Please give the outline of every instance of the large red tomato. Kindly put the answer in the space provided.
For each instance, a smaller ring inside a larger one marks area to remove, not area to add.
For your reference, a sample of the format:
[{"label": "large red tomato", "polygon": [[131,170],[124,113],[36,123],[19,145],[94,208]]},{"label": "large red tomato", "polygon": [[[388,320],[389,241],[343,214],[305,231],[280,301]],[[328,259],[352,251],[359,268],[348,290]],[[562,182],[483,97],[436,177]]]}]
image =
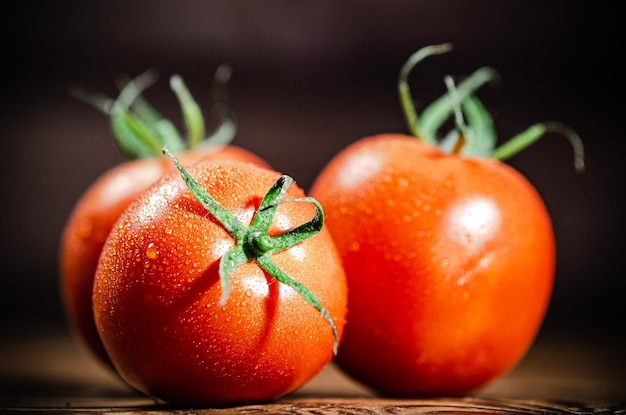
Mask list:
[{"label": "large red tomato", "polygon": [[338,364],[351,375],[380,390],[396,393],[441,394],[459,394],[479,386],[511,367],[527,349],[541,322],[550,297],[555,261],[554,239],[548,214],[538,194],[520,174],[498,161],[473,159],[447,154],[412,137],[399,135],[382,135],[361,140],[335,157],[318,178],[310,193],[325,206],[328,226],[343,258],[349,285],[349,315],[344,337],[337,359]]},{"label": "large red tomato", "polygon": [[[162,155],[160,145],[167,143],[162,142],[152,150],[143,152],[146,146],[136,148],[137,152],[128,151],[129,160],[106,171],[86,189],[73,208],[63,229],[60,241],[59,263],[60,269],[60,288],[66,315],[71,329],[81,343],[102,362],[110,364],[95,328],[91,300],[94,274],[103,244],[114,223],[129,204],[151,184],[163,175],[177,170],[173,163]],[[194,147],[188,143],[178,157],[185,164],[205,159],[231,159],[244,161],[267,167],[267,163],[256,155],[245,149],[230,145],[215,146],[210,143],[203,144],[201,139]],[[168,121],[156,116],[150,122],[131,117],[135,114],[128,111],[110,115],[118,124],[114,129],[117,141],[136,139],[139,133],[124,136],[123,127],[129,125],[142,126],[144,130],[156,135],[151,129],[155,124],[166,125]],[[120,96],[127,96],[128,91],[132,91],[143,78],[139,78],[128,84]],[[120,121],[132,119],[127,125]],[[120,143],[121,148],[133,147]],[[148,107],[143,103],[144,113]],[[194,124],[198,124],[197,114]]]},{"label": "large red tomato", "polygon": [[[361,139],[339,152],[319,174],[309,193],[325,207],[327,223],[342,257],[348,281],[349,309],[344,335],[336,362],[349,375],[380,392],[397,395],[461,395],[481,387],[513,367],[529,348],[541,325],[551,296],[555,266],[555,240],[549,214],[538,192],[520,173],[500,161],[484,155],[467,154],[465,144],[478,144],[479,133],[489,133],[490,121],[472,92],[479,83],[470,86],[475,77],[453,89],[459,100],[446,96],[428,110],[440,113],[421,120],[424,126],[438,126],[452,111],[463,109],[469,121],[477,124],[459,125],[457,143],[444,152],[431,137],[383,134]],[[416,116],[408,116],[410,127],[420,127]],[[545,130],[540,124],[531,136]],[[406,93],[406,84],[401,82],[400,92]]]},{"label": "large red tomato", "polygon": [[225,405],[274,399],[298,388],[314,376],[332,357],[343,330],[346,310],[346,280],[341,261],[331,237],[323,223],[323,214],[319,205],[309,203],[301,189],[283,180],[277,172],[234,161],[205,161],[188,166],[188,172],[209,195],[199,197],[191,193],[179,175],[166,175],[132,203],[121,216],[105,243],[95,277],[93,301],[95,320],[102,341],[116,369],[129,384],[147,394],[170,403],[190,405]]}]

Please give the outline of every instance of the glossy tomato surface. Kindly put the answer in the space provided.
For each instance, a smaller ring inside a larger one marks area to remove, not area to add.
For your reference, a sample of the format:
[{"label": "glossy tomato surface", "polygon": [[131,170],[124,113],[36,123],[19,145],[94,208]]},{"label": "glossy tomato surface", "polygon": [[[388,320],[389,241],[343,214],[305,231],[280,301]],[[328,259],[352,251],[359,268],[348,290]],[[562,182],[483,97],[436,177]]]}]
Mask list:
[{"label": "glossy tomato surface", "polygon": [[348,281],[349,309],[344,335],[337,358],[338,365],[354,378],[381,392],[396,395],[460,395],[481,387],[513,367],[525,354],[540,327],[551,296],[555,266],[555,243],[550,217],[537,191],[521,174],[503,163],[489,159],[467,158],[443,153],[436,147],[409,136],[384,134],[363,139],[341,151],[321,172],[309,193],[324,205],[329,227],[343,260]]},{"label": "glossy tomato surface", "polygon": [[[219,305],[222,289],[218,274],[219,259],[235,244],[235,240],[192,195],[177,173],[160,180],[131,204],[121,216],[105,243],[95,277],[93,304],[96,325],[104,345],[116,369],[127,382],[138,390],[167,402],[192,405],[218,405],[271,400],[297,389],[313,377],[333,356],[333,334],[328,323],[317,310],[292,288],[277,281],[252,261],[237,267],[230,276],[230,294],[224,306]],[[318,233],[298,244],[272,255],[272,260],[287,274],[307,287],[328,311],[340,336],[345,322],[347,296],[345,275],[338,252],[325,226]],[[277,172],[242,163],[223,162],[202,162],[188,167],[189,174],[217,201],[246,225],[250,224],[263,196],[279,176]],[[311,203],[280,203],[268,234],[282,233],[310,220],[315,213]],[[284,199],[303,198],[304,192],[292,182]]]},{"label": "glossy tomato surface", "polygon": [[[111,365],[98,335],[93,320],[92,301],[92,290],[94,276],[99,256],[104,242],[115,222],[130,203],[141,193],[164,174],[173,172],[177,169],[167,157],[154,157],[127,161],[106,172],[87,188],[74,207],[65,225],[61,236],[59,257],[60,267],[60,288],[66,315],[70,326],[78,340],[103,363]],[[207,147],[183,152],[179,156],[182,163],[191,163],[204,159],[234,159],[268,167],[261,158],[246,150],[235,146],[225,146],[218,149]]]}]

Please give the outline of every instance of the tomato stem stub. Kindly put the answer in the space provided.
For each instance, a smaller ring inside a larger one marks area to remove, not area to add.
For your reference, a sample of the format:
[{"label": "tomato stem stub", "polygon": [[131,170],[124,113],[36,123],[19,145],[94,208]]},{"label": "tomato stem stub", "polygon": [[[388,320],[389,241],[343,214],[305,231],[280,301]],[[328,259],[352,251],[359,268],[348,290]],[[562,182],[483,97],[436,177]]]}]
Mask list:
[{"label": "tomato stem stub", "polygon": [[[230,212],[222,206],[185,170],[176,158],[167,148],[163,148],[163,153],[170,157],[181,174],[183,180],[192,194],[198,201],[235,239],[236,243],[219,261],[219,274],[222,291],[219,305],[224,305],[228,299],[230,291],[229,277],[238,266],[253,260],[266,272],[278,281],[291,287],[319,312],[328,323],[333,333],[333,354],[337,355],[338,343],[338,335],[335,323],[326,309],[312,292],[305,286],[282,271],[271,258],[272,255],[302,242],[319,232],[323,228],[324,216],[322,207],[318,201],[310,197],[283,199],[294,179],[285,175],[280,176],[266,193],[254,215],[250,226],[245,226]],[[268,231],[275,215],[278,205],[284,203],[311,203],[315,208],[315,214],[310,220],[292,229],[277,235],[269,235]]]}]

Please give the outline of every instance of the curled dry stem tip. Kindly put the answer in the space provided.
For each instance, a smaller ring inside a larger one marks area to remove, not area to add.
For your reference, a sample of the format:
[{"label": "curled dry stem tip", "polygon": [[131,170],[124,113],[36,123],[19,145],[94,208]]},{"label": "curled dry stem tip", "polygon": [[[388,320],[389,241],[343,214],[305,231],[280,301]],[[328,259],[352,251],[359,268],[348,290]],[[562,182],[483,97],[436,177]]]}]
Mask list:
[{"label": "curled dry stem tip", "polygon": [[499,160],[504,160],[510,158],[536,141],[547,133],[551,132],[560,134],[566,137],[570,142],[574,151],[574,163],[575,169],[579,172],[583,172],[585,168],[584,157],[584,149],[582,140],[576,132],[568,126],[562,123],[550,121],[541,123],[534,124],[521,133],[515,136],[494,150],[490,157]]},{"label": "curled dry stem tip", "polygon": [[583,142],[579,135],[569,126],[559,122],[549,121],[542,124],[545,126],[546,132],[552,132],[560,134],[566,137],[569,141],[573,149],[574,155],[574,166],[577,172],[583,173],[585,169],[585,159]]}]

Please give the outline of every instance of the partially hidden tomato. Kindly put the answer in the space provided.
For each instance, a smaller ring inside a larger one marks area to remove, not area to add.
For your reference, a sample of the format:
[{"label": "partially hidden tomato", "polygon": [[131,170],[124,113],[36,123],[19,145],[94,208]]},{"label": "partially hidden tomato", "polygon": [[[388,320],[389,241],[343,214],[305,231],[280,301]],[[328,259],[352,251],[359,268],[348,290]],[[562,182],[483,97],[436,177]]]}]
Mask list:
[{"label": "partially hidden tomato", "polygon": [[[186,143],[179,137],[169,121],[164,119],[142,99],[140,93],[152,80],[152,72],[146,72],[125,85],[116,101],[100,98],[99,106],[111,117],[115,137],[128,160],[106,171],[87,188],[72,209],[61,235],[59,257],[61,295],[69,324],[77,339],[100,361],[106,365],[111,364],[98,335],[93,321],[92,300],[93,281],[98,259],[106,238],[119,216],[136,197],[163,175],[177,170],[171,161],[163,156],[161,146],[168,145],[177,151],[180,161],[185,164],[205,159],[233,159],[268,167],[266,162],[250,151],[233,145],[215,144],[215,138],[220,143],[228,143],[234,131],[231,117],[227,113],[223,118],[216,134],[205,140],[203,121],[196,104],[186,90],[181,78],[173,77],[176,89],[182,92],[181,102],[186,114],[188,130],[192,133]],[[93,93],[89,99],[94,100]]]},{"label": "partially hidden tomato", "polygon": [[[463,395],[484,386],[510,369],[522,358],[532,343],[542,323],[551,297],[555,267],[555,239],[549,214],[538,192],[524,176],[498,159],[527,145],[557,124],[538,124],[494,151],[491,120],[473,92],[490,77],[491,69],[483,68],[457,86],[449,82],[450,92],[424,110],[421,121],[412,110],[406,79],[409,69],[426,56],[449,51],[449,44],[420,49],[402,69],[399,87],[409,126],[414,134],[381,134],[361,139],[339,152],[318,175],[309,193],[325,207],[327,223],[343,260],[348,282],[348,316],[343,338],[336,360],[338,366],[355,379],[383,394],[414,396]],[[434,133],[452,113],[463,114],[464,120],[457,118],[457,129],[440,142]],[[578,153],[576,160],[583,163],[579,137],[568,134]],[[560,130],[570,131],[558,124]]]},{"label": "partially hidden tomato", "polygon": [[185,175],[167,175],[153,185],[127,208],[107,238],[95,276],[93,301],[95,322],[101,339],[118,373],[133,387],[146,394],[172,404],[219,406],[271,400],[295,390],[312,378],[331,360],[343,331],[347,304],[346,282],[341,260],[328,230],[322,225],[324,216],[320,204],[304,195],[302,189],[273,170],[235,161],[203,161],[186,167]]}]

